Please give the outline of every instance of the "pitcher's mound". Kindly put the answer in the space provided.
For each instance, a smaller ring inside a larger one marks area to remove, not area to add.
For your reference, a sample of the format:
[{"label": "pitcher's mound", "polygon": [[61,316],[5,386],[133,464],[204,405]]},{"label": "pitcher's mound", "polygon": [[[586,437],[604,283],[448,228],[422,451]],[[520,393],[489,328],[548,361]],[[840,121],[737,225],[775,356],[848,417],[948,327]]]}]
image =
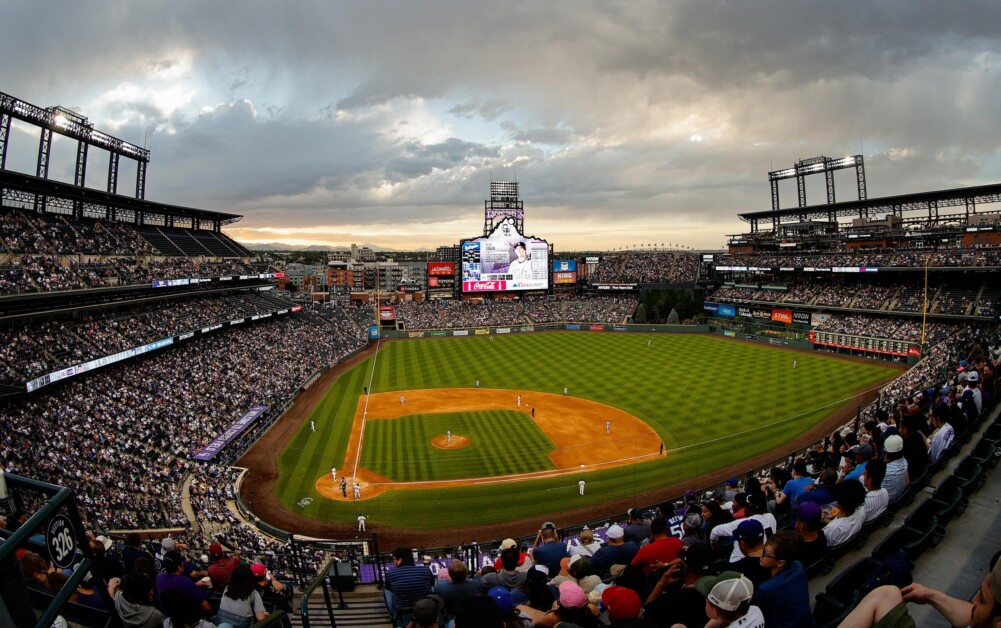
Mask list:
[{"label": "pitcher's mound", "polygon": [[470,439],[465,436],[452,434],[450,443],[447,435],[438,436],[432,440],[432,445],[437,448],[444,449],[458,449],[466,447],[470,444]]}]

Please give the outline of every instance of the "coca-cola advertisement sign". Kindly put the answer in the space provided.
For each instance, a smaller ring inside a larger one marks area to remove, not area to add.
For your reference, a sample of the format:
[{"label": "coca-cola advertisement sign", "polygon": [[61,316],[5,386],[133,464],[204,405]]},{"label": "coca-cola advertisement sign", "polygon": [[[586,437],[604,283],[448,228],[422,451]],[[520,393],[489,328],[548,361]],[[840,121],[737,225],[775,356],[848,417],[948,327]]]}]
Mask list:
[{"label": "coca-cola advertisement sign", "polygon": [[427,274],[430,276],[455,276],[455,266],[454,262],[429,262],[427,266]]},{"label": "coca-cola advertisement sign", "polygon": [[463,284],[463,292],[479,292],[502,291],[507,289],[507,281],[465,281]]}]

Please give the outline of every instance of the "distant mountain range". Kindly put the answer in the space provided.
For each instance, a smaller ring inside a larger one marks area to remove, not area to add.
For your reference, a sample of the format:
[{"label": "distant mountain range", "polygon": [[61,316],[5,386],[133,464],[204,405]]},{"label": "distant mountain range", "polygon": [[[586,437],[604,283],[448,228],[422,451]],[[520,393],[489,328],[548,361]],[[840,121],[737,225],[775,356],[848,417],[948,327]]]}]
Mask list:
[{"label": "distant mountain range", "polygon": [[[346,251],[350,252],[350,247],[337,247],[326,245],[312,245],[304,248],[278,242],[266,243],[262,244],[258,243],[251,244],[240,242],[245,246],[252,251]],[[386,252],[418,252],[433,251],[433,249],[417,249],[409,251],[402,251],[395,249],[383,247],[376,245],[365,243],[359,245],[359,248],[366,247],[375,252],[385,253]]]}]

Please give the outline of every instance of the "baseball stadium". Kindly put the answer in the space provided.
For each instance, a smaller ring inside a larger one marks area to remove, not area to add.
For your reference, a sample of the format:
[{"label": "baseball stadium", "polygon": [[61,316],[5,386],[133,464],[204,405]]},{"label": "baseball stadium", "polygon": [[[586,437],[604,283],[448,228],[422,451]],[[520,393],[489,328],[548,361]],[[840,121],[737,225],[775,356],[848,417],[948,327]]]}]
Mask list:
[{"label": "baseball stadium", "polygon": [[[952,598],[963,613],[980,577],[991,587],[999,568],[983,569],[1001,525],[989,486],[1001,445],[996,368],[1001,362],[1001,183],[870,197],[863,155],[809,158],[768,174],[772,208],[738,214],[747,228],[712,250],[664,244],[629,250],[570,250],[532,227],[531,180],[490,180],[475,232],[452,234],[433,254],[377,254],[366,247],[321,253],[253,250],[226,233],[244,216],[145,199],[149,149],[101,132],[76,110],[40,106],[0,92],[0,164],[6,163],[12,127],[40,136],[35,175],[0,167],[0,422],[0,562],[13,583],[3,592],[0,625],[125,626],[134,613],[192,625],[383,626],[492,625],[546,625],[574,616],[585,625],[673,625],[670,591],[713,585],[694,604],[728,616],[762,614],[759,624],[835,626],[888,602],[924,605],[912,589],[875,586],[928,578],[943,558],[979,565],[974,584],[953,574]],[[827,182],[827,203],[781,207],[779,182],[795,179],[801,202],[811,174]],[[48,176],[55,139],[78,144],[73,185]],[[106,190],[85,186],[88,148],[109,153]],[[834,172],[851,173],[854,200],[835,200]],[[117,192],[122,157],[135,172],[136,195]],[[795,578],[797,602],[776,602],[779,579]],[[472,624],[463,603],[487,604]],[[467,596],[450,597],[462,582],[475,582]],[[730,581],[748,593],[715,594]]]}]

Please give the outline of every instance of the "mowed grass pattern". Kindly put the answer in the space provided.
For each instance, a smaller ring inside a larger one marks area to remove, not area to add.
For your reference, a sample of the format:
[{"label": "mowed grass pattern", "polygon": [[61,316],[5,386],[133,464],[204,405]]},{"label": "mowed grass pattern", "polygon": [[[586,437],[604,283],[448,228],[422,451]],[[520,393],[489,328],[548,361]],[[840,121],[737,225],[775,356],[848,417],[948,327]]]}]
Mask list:
[{"label": "mowed grass pattern", "polygon": [[[319,520],[350,522],[362,507],[372,523],[417,529],[451,527],[506,520],[629,497],[643,504],[641,494],[777,449],[835,411],[858,405],[857,393],[870,389],[900,373],[901,367],[875,361],[841,360],[819,353],[786,350],[768,345],[703,335],[553,332],[529,334],[384,342],[379,353],[340,377],[311,415],[318,429],[311,434],[308,419],[279,458],[278,495],[288,509]],[[482,387],[557,393],[567,386],[570,394],[620,408],[649,424],[663,439],[670,453],[661,459],[583,474],[590,488],[585,496],[577,495],[577,475],[498,485],[395,491],[355,504],[325,500],[316,493],[313,483],[333,466],[343,468],[352,420],[365,384],[374,392],[475,386],[478,379]],[[304,509],[295,505],[302,497],[314,498]]]},{"label": "mowed grass pattern", "polygon": [[[395,481],[415,481],[489,477],[545,470],[555,468],[546,455],[555,449],[555,444],[525,413],[506,410],[494,410],[477,412],[416,414],[395,419],[367,421],[361,461],[364,467]],[[430,444],[433,438],[445,435],[449,429],[454,436],[460,434],[471,438],[469,446],[459,449],[441,449]]]}]

